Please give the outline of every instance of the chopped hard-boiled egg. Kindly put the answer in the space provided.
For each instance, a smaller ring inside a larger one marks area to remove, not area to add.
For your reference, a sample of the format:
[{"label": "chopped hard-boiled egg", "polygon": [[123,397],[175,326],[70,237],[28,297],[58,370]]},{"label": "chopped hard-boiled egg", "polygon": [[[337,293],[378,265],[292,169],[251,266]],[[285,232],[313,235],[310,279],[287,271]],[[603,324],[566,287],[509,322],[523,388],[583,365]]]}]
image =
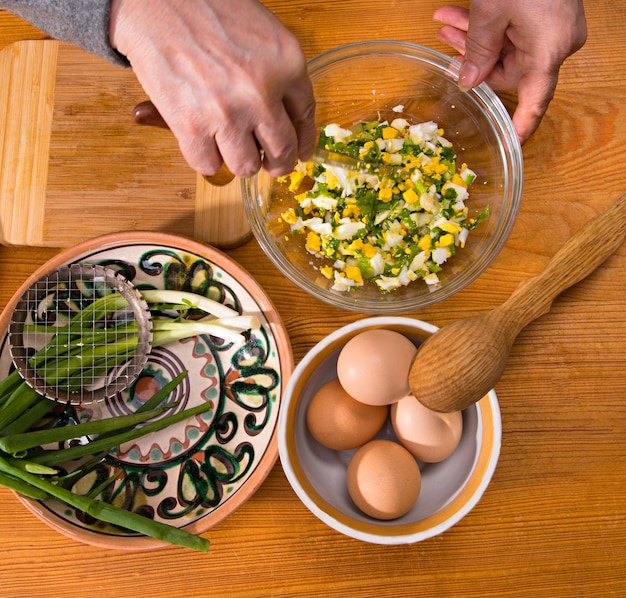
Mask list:
[{"label": "chopped hard-boiled egg", "polygon": [[399,116],[390,122],[366,122],[349,129],[331,123],[322,128],[319,144],[335,152],[347,154],[359,159],[364,167],[359,171],[350,171],[337,166],[299,162],[292,174],[282,180],[295,195],[305,176],[314,180],[310,190],[295,196],[298,206],[281,213],[282,220],[289,225],[292,235],[305,235],[305,249],[325,262],[318,267],[321,275],[332,281],[332,289],[351,293],[371,280],[385,294],[421,278],[430,286],[440,284],[438,274],[458,247],[464,248],[470,231],[489,215],[487,208],[479,216],[469,219],[465,203],[469,196],[468,189],[477,176],[465,163],[458,168],[452,145],[444,136],[444,131],[434,122],[412,124]]}]

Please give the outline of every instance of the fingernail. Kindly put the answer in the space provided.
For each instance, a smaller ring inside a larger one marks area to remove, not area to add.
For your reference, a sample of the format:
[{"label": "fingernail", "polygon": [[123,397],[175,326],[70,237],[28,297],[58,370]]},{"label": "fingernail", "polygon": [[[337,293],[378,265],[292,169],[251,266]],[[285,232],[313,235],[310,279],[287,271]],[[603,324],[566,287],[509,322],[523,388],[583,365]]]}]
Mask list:
[{"label": "fingernail", "polygon": [[476,86],[479,82],[479,71],[478,67],[465,59],[460,68],[459,77],[459,86],[462,91],[467,91]]}]

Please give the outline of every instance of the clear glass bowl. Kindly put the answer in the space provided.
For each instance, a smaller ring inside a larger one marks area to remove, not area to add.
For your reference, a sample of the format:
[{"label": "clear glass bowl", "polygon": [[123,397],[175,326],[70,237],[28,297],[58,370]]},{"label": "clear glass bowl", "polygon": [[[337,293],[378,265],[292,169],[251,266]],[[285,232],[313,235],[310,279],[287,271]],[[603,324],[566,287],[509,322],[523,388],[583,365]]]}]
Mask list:
[{"label": "clear glass bowl", "polygon": [[[393,292],[382,294],[373,283],[349,293],[331,290],[332,283],[319,273],[317,260],[304,248],[303,235],[292,236],[279,214],[296,204],[293,195],[285,191],[285,187],[264,172],[242,181],[243,200],[253,233],[262,248],[278,269],[291,281],[318,299],[342,308],[372,314],[385,314],[417,310],[446,299],[466,287],[488,268],[504,246],[516,220],[521,200],[523,183],[523,163],[521,147],[508,112],[496,94],[484,84],[467,92],[460,92],[458,85],[459,63],[444,54],[415,44],[393,41],[370,41],[338,47],[309,61],[309,71],[317,101],[316,121],[317,127],[334,122],[348,128],[359,121],[388,120],[401,116],[412,124],[434,120],[444,131],[444,136],[453,143],[458,163],[465,163],[478,174],[466,203],[472,218],[489,205],[490,216],[470,233],[466,246],[447,261],[439,274],[440,284],[433,288],[420,279]],[[402,113],[393,110],[403,105]]]}]

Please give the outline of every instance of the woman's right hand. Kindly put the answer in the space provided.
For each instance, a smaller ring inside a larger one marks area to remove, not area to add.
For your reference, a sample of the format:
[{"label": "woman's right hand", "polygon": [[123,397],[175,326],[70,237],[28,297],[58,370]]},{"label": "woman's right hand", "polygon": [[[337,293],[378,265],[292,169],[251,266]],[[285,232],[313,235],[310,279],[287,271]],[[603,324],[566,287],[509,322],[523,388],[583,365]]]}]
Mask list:
[{"label": "woman's right hand", "polygon": [[298,158],[309,158],[317,139],[314,120],[315,102],[304,55],[297,39],[263,4],[254,0],[112,0],[109,35],[112,45],[128,59],[140,83],[178,140],[183,155],[192,168],[206,175],[215,175],[224,162],[233,174],[241,177],[250,176],[263,167],[273,176],[284,175],[292,169]]}]

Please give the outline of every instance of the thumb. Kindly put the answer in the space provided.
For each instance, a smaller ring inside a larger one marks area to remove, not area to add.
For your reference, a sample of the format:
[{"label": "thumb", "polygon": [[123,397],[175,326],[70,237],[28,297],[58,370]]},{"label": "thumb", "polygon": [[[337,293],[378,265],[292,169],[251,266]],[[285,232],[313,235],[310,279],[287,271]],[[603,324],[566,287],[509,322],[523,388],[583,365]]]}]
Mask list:
[{"label": "thumb", "polygon": [[518,101],[512,119],[522,144],[535,132],[543,118],[554,95],[558,79],[558,71],[538,74],[527,74],[520,79],[518,90]]},{"label": "thumb", "polygon": [[506,43],[506,31],[509,23],[494,16],[485,14],[470,14],[470,18],[465,47],[464,59],[460,68],[459,79],[459,86],[461,90],[466,91],[482,83],[493,70],[499,60]]}]

